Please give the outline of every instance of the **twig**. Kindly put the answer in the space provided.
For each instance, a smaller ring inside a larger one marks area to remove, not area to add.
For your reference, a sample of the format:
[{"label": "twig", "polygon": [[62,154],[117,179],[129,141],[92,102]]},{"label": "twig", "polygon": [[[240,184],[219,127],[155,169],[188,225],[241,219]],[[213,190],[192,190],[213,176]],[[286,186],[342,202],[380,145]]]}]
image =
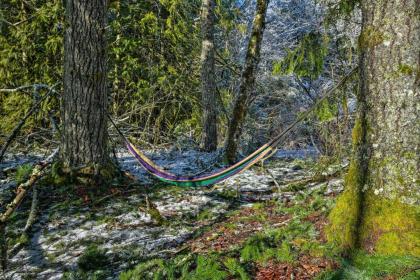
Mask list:
[{"label": "twig", "polygon": [[[42,103],[48,97],[53,93],[55,93],[54,89],[53,88],[59,84],[56,84],[51,87],[49,87],[49,92],[45,95],[35,104],[32,107],[20,121],[16,127],[14,128],[12,132],[7,139],[0,152],[0,162],[2,161],[5,153],[8,147],[16,137],[28,118],[35,112]],[[0,93],[1,92],[7,91],[12,92],[24,89],[30,87],[28,86],[24,86],[14,89],[0,89]],[[35,87],[35,85],[30,86],[35,88],[33,89],[37,89],[42,85],[37,85],[37,87]]]},{"label": "twig", "polygon": [[349,78],[353,76],[358,70],[358,65],[351,70],[334,86],[327,90],[323,96],[317,99],[317,100],[309,109],[305,111],[292,123],[289,126],[276,136],[270,141],[270,145],[275,146],[279,144],[282,137],[288,133],[290,131],[298,124],[304,120],[309,116],[317,109],[320,104],[333,94],[336,90],[340,88],[346,83]]},{"label": "twig", "polygon": [[58,153],[58,148],[53,151],[53,153],[44,160],[38,163],[34,168],[30,177],[26,182],[19,185],[17,189],[17,194],[15,198],[11,203],[6,206],[7,208],[4,213],[0,215],[0,223],[5,223],[14,211],[19,205],[29,189],[44,175],[44,171],[46,167],[50,164]]},{"label": "twig", "polygon": [[[25,226],[22,232],[20,241],[21,240],[27,240],[28,238],[29,232],[36,220],[38,209],[38,201],[39,203],[38,194],[38,189],[36,185],[34,185],[32,195],[32,202],[30,212]],[[13,247],[8,253],[8,256],[11,257],[15,256],[25,244],[25,242],[20,242],[14,246]]]},{"label": "twig", "polygon": [[34,168],[30,177],[26,182],[19,185],[17,189],[17,193],[13,201],[6,206],[6,211],[0,215],[0,229],[1,263],[2,268],[4,271],[7,267],[7,253],[6,230],[6,223],[8,219],[18,207],[22,201],[26,194],[33,186],[44,174],[45,169],[53,160],[58,153],[58,148],[53,151],[53,153],[44,160],[38,163]]},{"label": "twig", "polygon": [[42,88],[45,88],[50,89],[56,86],[55,84],[53,87],[48,86],[50,85],[42,84],[33,84],[31,85],[26,85],[11,89],[0,89],[0,92],[7,93],[11,93],[20,91],[25,90],[31,88],[35,89],[33,90],[38,90]]}]

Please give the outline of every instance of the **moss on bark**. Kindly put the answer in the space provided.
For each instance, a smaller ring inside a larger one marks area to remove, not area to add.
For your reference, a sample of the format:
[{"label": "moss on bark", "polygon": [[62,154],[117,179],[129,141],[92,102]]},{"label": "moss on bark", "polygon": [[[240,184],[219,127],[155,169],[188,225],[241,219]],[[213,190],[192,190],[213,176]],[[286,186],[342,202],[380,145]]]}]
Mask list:
[{"label": "moss on bark", "polygon": [[349,171],[345,179],[345,191],[338,198],[335,206],[329,216],[329,224],[326,230],[326,235],[328,240],[341,249],[346,252],[352,249],[356,245],[357,239],[357,229],[360,215],[361,203],[361,195],[358,186],[358,169],[357,164],[353,161],[350,166]]},{"label": "moss on bark", "polygon": [[420,206],[416,205],[410,205],[399,201],[399,199],[388,199],[377,195],[371,190],[364,195],[365,206],[360,232],[360,238],[362,247],[369,252],[384,255],[409,255],[420,256]]},{"label": "moss on bark", "polygon": [[367,170],[362,164],[363,158],[359,155],[365,153],[361,148],[365,145],[367,129],[367,125],[363,114],[361,114],[355,123],[352,133],[352,138],[354,153],[355,155],[350,164],[349,170],[345,178],[345,191],[338,198],[335,206],[328,217],[330,222],[326,230],[327,239],[340,249],[347,253],[352,249],[356,247],[359,240],[359,228],[362,212],[363,196],[362,189],[365,183]]}]

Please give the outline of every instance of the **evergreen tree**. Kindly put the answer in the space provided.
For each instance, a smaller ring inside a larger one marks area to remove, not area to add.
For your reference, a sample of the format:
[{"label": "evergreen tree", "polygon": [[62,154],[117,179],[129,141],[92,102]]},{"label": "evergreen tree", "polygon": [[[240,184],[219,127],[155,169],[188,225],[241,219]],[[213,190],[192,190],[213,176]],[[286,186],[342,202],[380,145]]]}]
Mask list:
[{"label": "evergreen tree", "polygon": [[419,145],[419,71],[420,22],[418,18],[419,5],[417,0],[402,1],[398,0],[388,1],[379,1],[368,0],[361,1],[362,17],[362,31],[359,38],[360,56],[360,87],[358,95],[358,113],[356,123],[353,129],[353,158],[347,175],[345,192],[339,197],[335,207],[330,215],[331,225],[328,232],[328,238],[346,250],[357,248],[386,255],[420,254],[419,218],[419,159],[418,155]]},{"label": "evergreen tree", "polygon": [[215,8],[215,0],[203,0],[202,6],[201,25],[202,40],[201,61],[201,81],[203,118],[202,146],[205,151],[214,151],[217,147],[217,124],[216,91],[215,66],[214,24],[215,18],[214,12]]}]

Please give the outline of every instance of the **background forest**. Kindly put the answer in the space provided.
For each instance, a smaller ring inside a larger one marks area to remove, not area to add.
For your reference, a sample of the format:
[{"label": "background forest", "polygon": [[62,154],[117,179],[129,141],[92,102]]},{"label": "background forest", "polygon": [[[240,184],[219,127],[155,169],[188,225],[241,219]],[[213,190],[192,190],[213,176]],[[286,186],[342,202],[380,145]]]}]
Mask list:
[{"label": "background forest", "polygon": [[[178,1],[147,1],[139,3],[128,1],[111,1],[109,11],[108,41],[109,45],[109,82],[111,106],[110,110],[125,133],[134,136],[143,145],[169,145],[175,142],[180,147],[198,146],[202,129],[200,94],[200,11],[201,1]],[[326,88],[342,78],[355,64],[356,59],[357,13],[353,14],[350,2],[326,3],[314,1],[271,1],[267,16],[267,27],[263,38],[261,60],[251,109],[246,121],[244,138],[248,148],[253,148],[262,143],[272,134],[288,125],[299,113],[310,107]],[[63,14],[62,1],[3,1],[1,8],[0,38],[1,46],[0,88],[14,88],[24,85],[35,85],[22,91],[2,92],[0,99],[2,121],[0,125],[2,140],[10,133],[16,123],[35,102],[49,90],[36,84],[54,85],[60,82],[63,72]],[[226,132],[227,122],[231,115],[233,99],[237,91],[255,6],[253,1],[221,1],[216,4],[216,68],[219,139],[221,144]],[[322,103],[314,116],[285,142],[285,147],[301,147],[314,144],[324,154],[332,154],[337,149],[347,150],[345,146],[354,108],[354,85],[348,83],[341,93]],[[56,96],[52,96],[43,106],[41,110],[27,121],[18,143],[30,149],[31,145],[43,146],[52,141],[51,126],[58,130],[59,116],[59,103]],[[340,14],[347,20],[339,19]]]}]

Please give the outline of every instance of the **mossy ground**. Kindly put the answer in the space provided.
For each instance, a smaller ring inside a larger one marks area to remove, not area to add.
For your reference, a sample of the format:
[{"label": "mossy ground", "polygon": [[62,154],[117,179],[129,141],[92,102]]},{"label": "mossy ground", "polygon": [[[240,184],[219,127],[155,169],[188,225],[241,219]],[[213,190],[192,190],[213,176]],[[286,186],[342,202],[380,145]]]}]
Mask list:
[{"label": "mossy ground", "polygon": [[[307,277],[307,279],[415,279],[418,272],[413,270],[419,263],[418,258],[403,256],[357,253],[352,263],[345,260],[341,254],[341,248],[334,243],[327,243],[328,230],[326,226],[335,202],[335,196],[325,195],[325,186],[320,184],[320,188],[308,192],[303,188],[296,189],[292,200],[283,201],[272,200],[253,204],[242,208],[236,196],[216,195],[218,199],[224,199],[233,205],[225,215],[216,214],[211,208],[204,208],[195,214],[187,214],[169,220],[161,227],[170,227],[177,223],[198,225],[201,229],[196,232],[193,238],[180,253],[166,255],[162,258],[149,258],[132,246],[111,252],[103,250],[106,241],[100,239],[80,241],[78,245],[61,242],[59,234],[49,241],[58,250],[69,250],[65,248],[84,247],[77,269],[64,273],[64,279],[103,279],[107,277],[117,277],[112,273],[114,264],[123,261],[131,268],[120,275],[120,279],[277,279],[281,277]],[[40,191],[48,192],[49,221],[59,221],[63,213],[111,227],[118,227],[121,223],[115,217],[128,211],[138,212],[138,205],[145,206],[143,201],[128,202],[127,194],[133,192],[138,193],[139,197],[147,193],[152,201],[165,197],[185,196],[188,189],[157,185],[154,189],[130,186],[130,181],[115,183],[113,187],[95,188],[77,185],[64,185],[52,187],[47,179],[40,186]],[[19,242],[19,234],[13,235],[14,229],[23,226],[30,202],[27,200],[11,220],[12,229],[9,233],[10,241]],[[61,256],[50,252],[46,257],[53,263]],[[107,204],[115,205],[112,214],[105,214],[104,209]],[[399,215],[403,212],[391,213],[395,205],[389,205],[387,214]],[[352,196],[346,191],[343,196],[350,200]],[[107,262],[95,263],[98,258]],[[419,215],[414,211],[409,216]],[[408,222],[407,227],[414,225]],[[45,207],[45,202],[40,206]]]},{"label": "mossy ground", "polygon": [[318,192],[311,194],[302,193],[296,196],[296,201],[284,203],[276,201],[271,201],[255,204],[251,207],[240,208],[227,214],[225,219],[221,221],[189,242],[189,250],[168,259],[155,259],[143,262],[132,269],[121,274],[119,279],[267,279],[278,279],[263,277],[269,274],[284,276],[293,272],[298,277],[314,277],[327,269],[334,270],[339,264],[340,258],[326,242],[323,230],[326,221],[326,217],[333,203],[333,198],[322,195],[324,189]]},{"label": "mossy ground", "polygon": [[[335,204],[335,197],[324,196],[324,189],[310,193],[299,191],[294,200],[286,203],[275,201],[254,204],[252,207],[240,208],[227,214],[225,219],[221,221],[189,242],[189,248],[181,253],[168,258],[156,259],[145,261],[120,275],[120,279],[124,280],[133,279],[284,279],[317,279],[321,280],[334,279],[418,279],[420,259],[412,256],[372,254],[353,251],[353,258],[351,262],[342,255],[342,248],[333,242],[327,242],[327,237],[331,228],[327,226],[328,221],[327,217],[333,215],[331,210]],[[350,198],[350,194],[345,192],[344,197]]]}]

